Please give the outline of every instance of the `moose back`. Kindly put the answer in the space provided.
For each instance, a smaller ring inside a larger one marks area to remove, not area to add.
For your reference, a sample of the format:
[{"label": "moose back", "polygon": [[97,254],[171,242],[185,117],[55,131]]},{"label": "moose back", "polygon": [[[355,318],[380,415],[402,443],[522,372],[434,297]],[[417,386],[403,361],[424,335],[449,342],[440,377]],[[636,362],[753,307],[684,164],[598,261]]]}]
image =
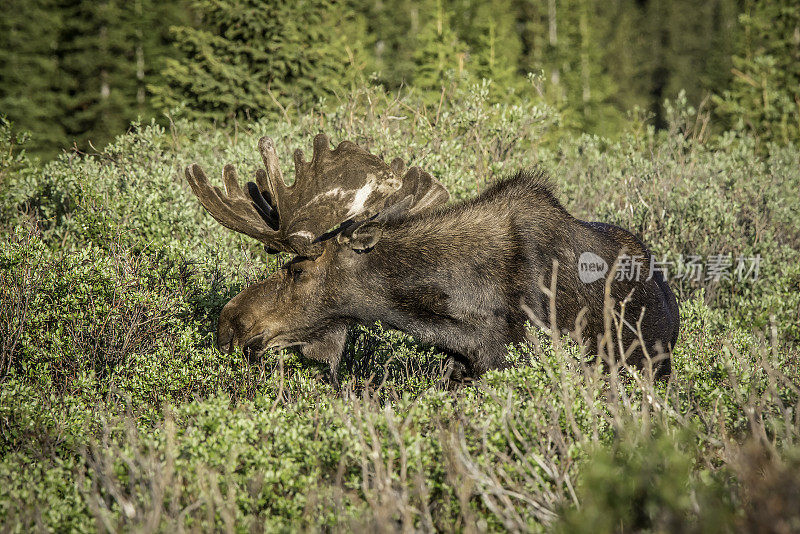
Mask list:
[{"label": "moose back", "polygon": [[499,181],[473,199],[446,206],[448,195],[441,183],[417,167],[406,170],[399,158],[389,164],[346,140],[332,151],[327,136],[316,136],[312,161],[306,162],[301,151],[295,153],[296,180],[292,186],[285,186],[272,140],[263,137],[258,146],[265,166],[243,192],[232,166],[224,168],[225,192],[211,185],[199,165],[188,166],[185,176],[204,207],[223,225],[261,240],[269,250],[295,253],[295,257],[269,277],[245,289],[225,306],[219,318],[218,347],[227,352],[238,346],[255,355],[270,349],[297,347],[306,357],[329,364],[334,381],[350,324],[379,322],[404,332],[451,355],[462,371],[474,376],[507,365],[507,344],[526,341],[528,321],[570,333],[592,353],[642,366],[651,360],[657,377],[670,374],[670,354],[679,333],[677,300],[659,271],[618,277],[620,262],[631,257],[648,267],[651,253],[634,235],[616,226],[577,220],[562,207],[542,173],[521,172]]}]

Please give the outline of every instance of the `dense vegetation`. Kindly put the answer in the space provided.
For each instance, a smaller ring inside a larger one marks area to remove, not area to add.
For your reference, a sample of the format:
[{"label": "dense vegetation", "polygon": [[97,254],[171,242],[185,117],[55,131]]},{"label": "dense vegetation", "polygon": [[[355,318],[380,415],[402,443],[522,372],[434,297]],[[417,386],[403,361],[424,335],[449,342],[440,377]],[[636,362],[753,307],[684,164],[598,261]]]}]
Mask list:
[{"label": "dense vegetation", "polygon": [[628,113],[636,108],[661,129],[668,123],[663,100],[676,98],[682,90],[695,108],[705,101],[714,115],[716,132],[732,128],[749,130],[759,138],[789,142],[799,140],[800,41],[796,30],[799,15],[794,0],[716,0],[699,3],[691,0],[546,0],[285,0],[265,2],[258,0],[101,0],[6,0],[0,26],[0,109],[19,131],[32,132],[29,152],[49,158],[65,148],[100,149],[135,120],[156,120],[165,127],[178,116],[232,123],[260,118],[284,118],[334,105],[356,87],[379,84],[391,91],[414,91],[433,110],[448,93],[452,78],[493,79],[489,98],[496,102],[537,100],[559,110],[562,132],[585,132],[616,137],[625,129]]},{"label": "dense vegetation", "polygon": [[[0,114],[0,158],[0,523],[5,531],[209,531],[382,530],[617,532],[800,531],[800,207],[800,16],[790,0],[689,2],[575,0],[476,2],[470,0],[257,2],[249,0],[119,1],[13,0],[0,23]],[[274,137],[287,177],[293,148],[308,148],[319,131],[425,168],[445,184],[455,201],[474,196],[499,176],[534,165],[551,174],[559,198],[576,217],[619,224],[644,238],[680,299],[681,331],[669,381],[652,382],[647,371],[612,367],[607,371],[579,359],[577,346],[535,330],[537,343],[508,348],[514,367],[455,389],[443,379],[444,355],[378,323],[350,331],[338,392],[325,381],[323,368],[289,351],[252,359],[216,351],[213,334],[221,307],[244,286],[268,275],[288,258],[267,256],[259,244],[221,227],[199,206],[182,173],[192,160],[210,171],[232,161],[246,177],[260,165],[255,143],[262,134]]]},{"label": "dense vegetation", "polygon": [[[751,136],[704,136],[703,118],[680,102],[668,104],[669,129],[635,128],[616,142],[589,135],[563,138],[555,149],[540,143],[558,119],[551,108],[486,103],[487,86],[458,86],[437,117],[415,111],[419,105],[371,90],[354,95],[334,110],[294,120],[242,123],[236,133],[178,120],[169,131],[155,125],[138,125],[97,154],[67,154],[43,166],[30,162],[6,127],[3,171],[2,318],[0,516],[14,531],[37,527],[81,529],[164,528],[255,530],[378,527],[384,529],[496,530],[500,528],[611,531],[619,525],[663,531],[733,530],[777,519],[796,529],[798,409],[798,332],[800,240],[796,193],[800,185],[799,148],[772,144],[764,157]],[[342,392],[336,394],[320,377],[322,369],[290,352],[252,361],[213,349],[213,332],[220,307],[245,284],[268,274],[275,266],[257,245],[220,227],[202,211],[182,177],[182,168],[193,159],[212,169],[229,160],[248,173],[258,166],[255,140],[266,132],[277,138],[286,172],[292,147],[305,146],[319,129],[337,139],[355,139],[388,158],[399,155],[435,173],[458,199],[471,196],[494,177],[521,167],[539,165],[551,172],[563,202],[579,217],[615,222],[645,236],[657,256],[681,264],[681,256],[727,253],[764,258],[757,280],[672,280],[681,297],[682,329],[670,382],[653,384],[645,374],[624,371],[605,374],[576,360],[575,348],[541,336],[539,345],[510,349],[518,365],[509,371],[489,373],[480,383],[451,391],[440,384],[443,357],[402,335],[376,327],[353,330],[345,358]]]}]

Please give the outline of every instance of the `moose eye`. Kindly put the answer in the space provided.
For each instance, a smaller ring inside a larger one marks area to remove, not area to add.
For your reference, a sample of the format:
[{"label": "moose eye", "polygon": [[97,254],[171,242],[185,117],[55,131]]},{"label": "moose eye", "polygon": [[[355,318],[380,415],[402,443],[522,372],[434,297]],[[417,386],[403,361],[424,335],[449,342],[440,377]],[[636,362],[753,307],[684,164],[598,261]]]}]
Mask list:
[{"label": "moose eye", "polygon": [[295,280],[299,278],[302,274],[304,270],[302,264],[298,263],[293,263],[286,266],[287,274],[291,279]]}]

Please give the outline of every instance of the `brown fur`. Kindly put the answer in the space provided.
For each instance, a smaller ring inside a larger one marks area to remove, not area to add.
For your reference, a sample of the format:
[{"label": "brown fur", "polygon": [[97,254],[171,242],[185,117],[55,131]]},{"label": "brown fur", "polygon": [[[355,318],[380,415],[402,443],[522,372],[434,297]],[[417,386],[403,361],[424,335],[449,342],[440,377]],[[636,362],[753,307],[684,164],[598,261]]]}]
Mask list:
[{"label": "brown fur", "polygon": [[[322,242],[323,252],[318,258],[299,258],[266,280],[242,292],[226,306],[220,318],[219,346],[229,349],[238,344],[256,352],[277,346],[299,346],[306,356],[329,363],[335,377],[348,324],[372,324],[377,320],[456,356],[475,375],[507,365],[505,345],[526,340],[526,323],[532,313],[541,324],[550,325],[550,300],[541,287],[550,287],[554,261],[558,264],[555,301],[557,326],[560,331],[574,331],[582,309],[585,314],[581,333],[591,352],[596,352],[604,331],[605,279],[585,284],[578,277],[578,256],[591,251],[612,266],[619,254],[642,255],[642,280],[611,282],[610,295],[617,303],[627,298],[624,318],[635,327],[642,313],[641,332],[649,356],[666,355],[655,371],[660,377],[670,373],[668,354],[677,340],[678,312],[675,297],[659,273],[646,282],[651,253],[636,237],[621,228],[601,223],[587,223],[574,218],[558,203],[547,180],[539,173],[523,172],[497,183],[473,199],[433,211],[356,224]],[[638,343],[638,334],[623,328],[623,347]],[[640,347],[629,355],[632,362],[641,365],[644,355]]]}]

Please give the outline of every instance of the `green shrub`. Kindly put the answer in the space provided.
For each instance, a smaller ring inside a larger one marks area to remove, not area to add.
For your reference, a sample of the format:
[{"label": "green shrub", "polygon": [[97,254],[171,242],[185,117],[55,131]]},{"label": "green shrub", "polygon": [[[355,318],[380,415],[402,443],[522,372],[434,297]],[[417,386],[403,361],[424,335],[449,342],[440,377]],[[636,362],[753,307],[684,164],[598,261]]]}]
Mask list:
[{"label": "green shrub", "polygon": [[630,429],[607,448],[599,448],[592,452],[582,473],[577,495],[582,506],[567,510],[555,531],[570,533],[661,532],[707,533],[712,532],[732,532],[735,525],[736,510],[729,490],[720,474],[696,464],[695,456],[703,453],[695,449],[690,436],[674,436],[661,429],[653,436]]},{"label": "green shrub", "polygon": [[[169,132],[154,125],[138,125],[98,155],[69,154],[41,167],[19,155],[4,163],[0,260],[0,522],[19,532],[37,528],[85,530],[377,530],[547,530],[561,518],[572,526],[623,524],[657,529],[739,525],[758,511],[758,496],[741,488],[787,486],[786,499],[763,504],[789,526],[793,520],[786,503],[794,489],[792,445],[798,438],[798,276],[797,147],[771,147],[769,157],[758,156],[753,140],[739,135],[708,139],[696,128],[696,114],[678,102],[672,109],[672,131],[635,130],[616,142],[594,137],[547,137],[558,117],[537,105],[488,105],[484,85],[456,91],[434,118],[421,107],[366,89],[338,108],[289,123],[253,122],[232,133],[178,120]],[[229,160],[246,176],[259,165],[255,140],[268,133],[276,139],[285,172],[291,150],[322,128],[338,140],[353,139],[388,159],[397,156],[425,167],[445,183],[456,199],[472,196],[497,176],[535,164],[550,170],[562,200],[577,217],[613,222],[640,234],[658,256],[677,261],[680,255],[726,253],[763,256],[762,274],[755,283],[674,281],[681,298],[681,329],[670,382],[654,383],[635,370],[605,373],[578,360],[578,349],[538,334],[530,345],[508,348],[516,366],[451,391],[442,379],[444,356],[378,324],[351,331],[338,394],[317,376],[324,369],[293,353],[269,354],[255,361],[215,350],[213,336],[220,308],[244,286],[268,274],[282,258],[265,258],[263,248],[221,227],[199,207],[183,178],[183,166],[196,160],[213,175]],[[762,480],[739,463],[753,439],[776,475]],[[757,504],[731,516],[730,507],[746,501]],[[632,495],[642,504],[634,509],[624,501]],[[2,141],[17,155],[16,140]]]}]

